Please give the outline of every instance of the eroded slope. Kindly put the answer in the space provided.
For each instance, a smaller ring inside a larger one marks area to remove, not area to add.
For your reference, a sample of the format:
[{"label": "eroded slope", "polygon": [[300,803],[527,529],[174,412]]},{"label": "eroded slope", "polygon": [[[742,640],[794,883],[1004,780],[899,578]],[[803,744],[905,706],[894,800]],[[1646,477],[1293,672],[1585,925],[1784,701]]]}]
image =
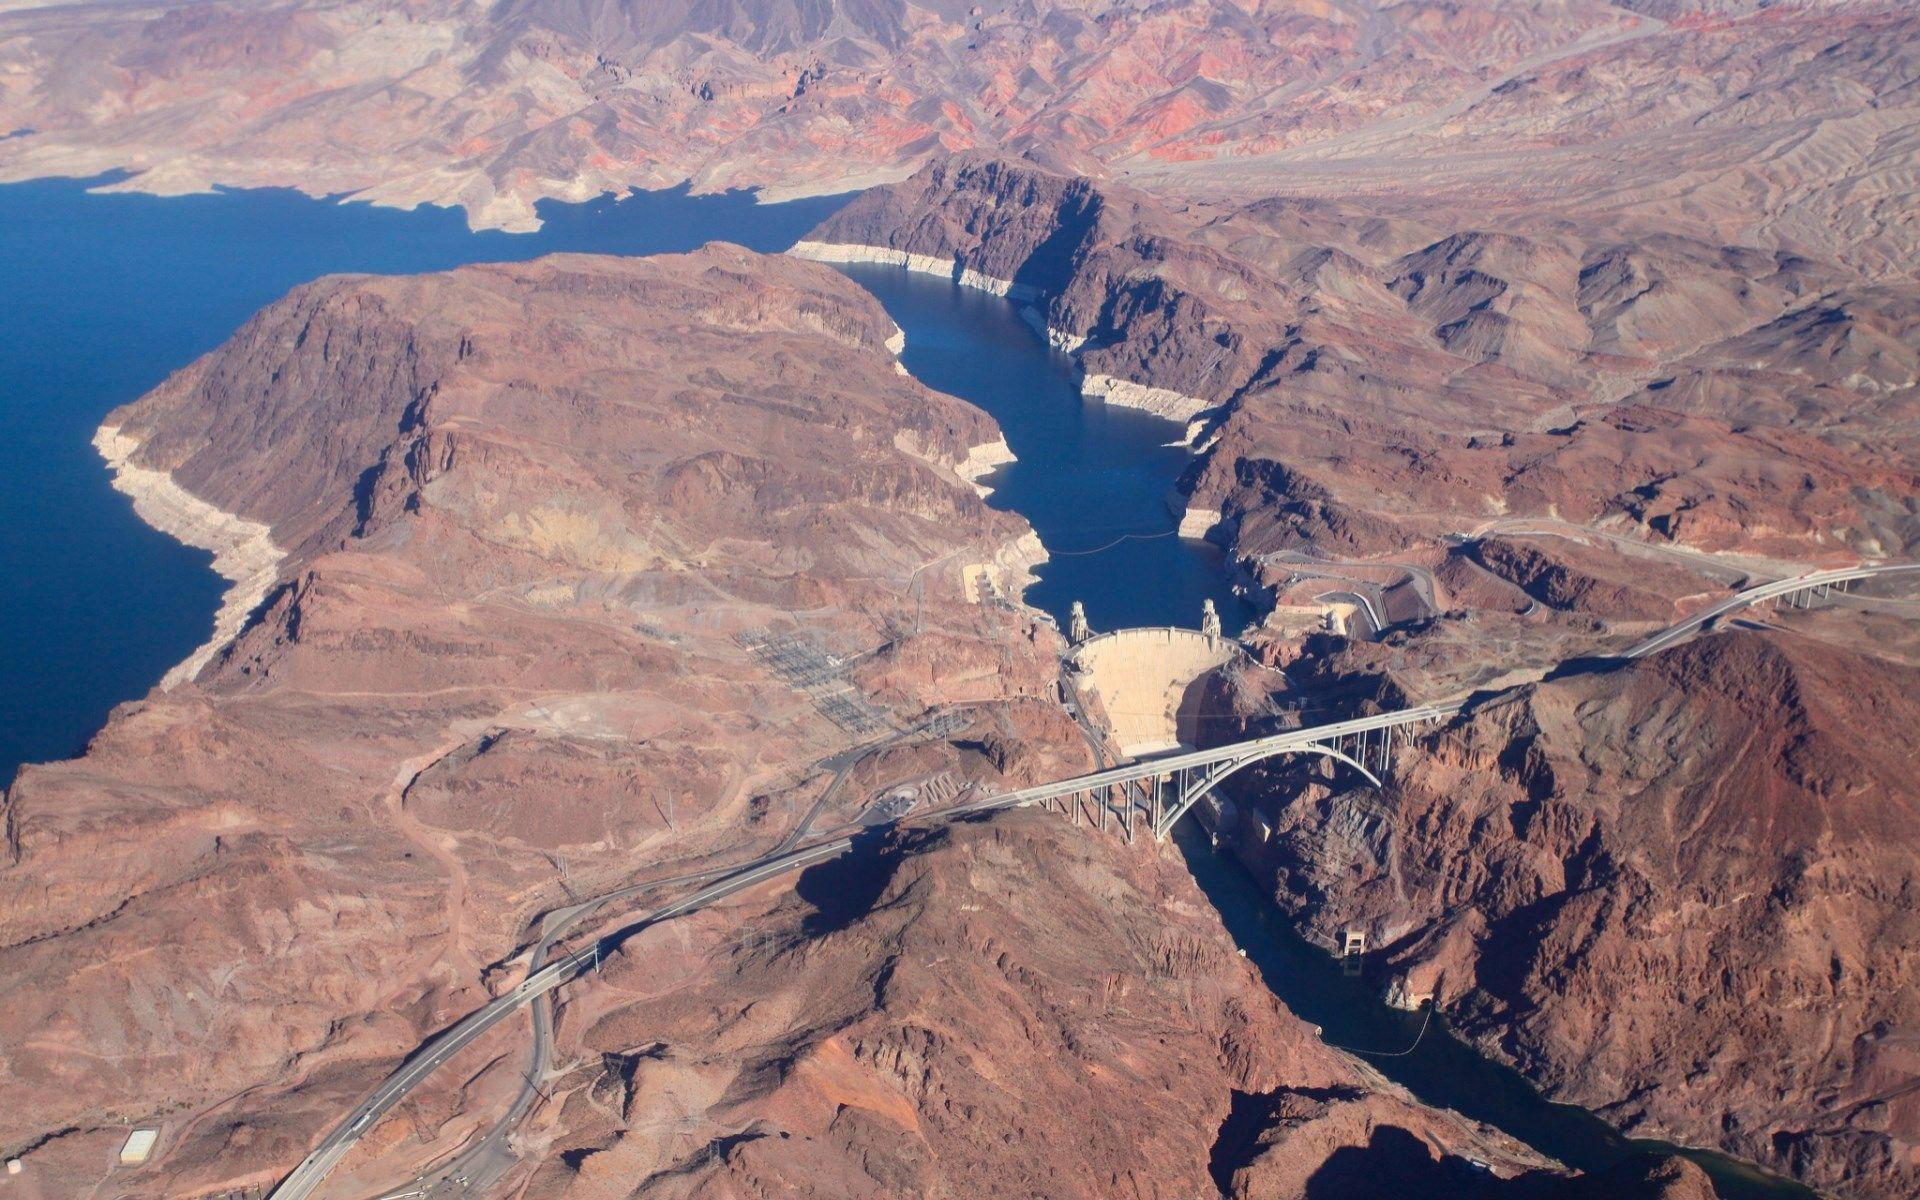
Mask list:
[{"label": "eroded slope", "polygon": [[[413,278],[326,278],[269,307],[223,346],[110,418],[140,469],[165,472],[199,500],[266,525],[285,554],[253,619],[195,677],[120,709],[79,760],[24,770],[6,798],[0,929],[5,1021],[0,1136],[48,1186],[92,1186],[124,1121],[158,1121],[167,1140],[155,1167],[119,1182],[128,1194],[184,1194],[275,1178],[419,1039],[487,998],[536,911],[682,863],[766,849],[820,796],[816,760],[919,718],[954,686],[1005,747],[1029,772],[1073,768],[1085,751],[1032,702],[1052,685],[1051,631],[963,602],[960,567],[982,562],[1017,582],[1024,524],[988,509],[950,466],[996,432],[979,411],[924,389],[895,370],[892,323],[867,295],[825,269],[718,245],[690,256],[639,261],[569,257]],[[462,1136],[517,1079],[519,1025],[480,1053],[468,1103],[409,1117],[421,1155]],[[756,632],[796,636],[832,682],[838,657],[866,654],[861,689],[802,691],[739,642]],[[951,767],[994,775],[988,758],[952,759]]]}]

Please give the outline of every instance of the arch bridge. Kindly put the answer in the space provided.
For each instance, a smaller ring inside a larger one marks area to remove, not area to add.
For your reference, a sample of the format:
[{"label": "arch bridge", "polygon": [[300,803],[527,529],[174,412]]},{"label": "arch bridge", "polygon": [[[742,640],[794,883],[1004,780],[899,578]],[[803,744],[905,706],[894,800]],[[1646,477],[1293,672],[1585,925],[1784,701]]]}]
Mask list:
[{"label": "arch bridge", "polygon": [[1038,806],[1059,810],[1077,822],[1116,831],[1130,840],[1140,828],[1162,841],[1182,816],[1209,791],[1230,776],[1254,764],[1286,755],[1303,754],[1324,757],[1356,772],[1377,788],[1391,764],[1396,742],[1404,743],[1419,727],[1445,721],[1460,711],[1460,702],[1423,706],[1267,736],[1209,749],[1162,755],[1057,782],[1000,794],[965,807],[978,810]]},{"label": "arch bridge", "polygon": [[[1465,700],[1456,700],[1286,732],[1207,749],[1158,755],[1077,777],[986,798],[959,811],[1039,805],[1061,811],[1078,823],[1117,830],[1130,841],[1139,827],[1162,841],[1194,804],[1230,776],[1254,764],[1285,755],[1304,754],[1326,758],[1353,771],[1378,790],[1383,787],[1382,777],[1390,770],[1397,743],[1407,745],[1421,727],[1449,720],[1462,709]],[[1727,613],[1772,602],[1807,608],[1847,590],[1854,581],[1886,574],[1920,571],[1920,563],[1892,563],[1814,572],[1747,588],[1665,629],[1622,652],[1622,659],[1638,659],[1681,641]]]}]

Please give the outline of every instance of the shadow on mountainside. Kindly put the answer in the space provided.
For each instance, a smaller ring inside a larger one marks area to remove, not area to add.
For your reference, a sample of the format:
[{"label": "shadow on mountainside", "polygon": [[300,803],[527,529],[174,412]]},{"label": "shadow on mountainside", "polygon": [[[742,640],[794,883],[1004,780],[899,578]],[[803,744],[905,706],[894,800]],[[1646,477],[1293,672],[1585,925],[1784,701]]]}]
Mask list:
[{"label": "shadow on mountainside", "polygon": [[807,935],[816,937],[842,931],[866,915],[888,886],[905,854],[903,848],[885,827],[878,827],[856,834],[848,853],[804,870],[795,881],[795,894],[815,908],[802,925]]}]

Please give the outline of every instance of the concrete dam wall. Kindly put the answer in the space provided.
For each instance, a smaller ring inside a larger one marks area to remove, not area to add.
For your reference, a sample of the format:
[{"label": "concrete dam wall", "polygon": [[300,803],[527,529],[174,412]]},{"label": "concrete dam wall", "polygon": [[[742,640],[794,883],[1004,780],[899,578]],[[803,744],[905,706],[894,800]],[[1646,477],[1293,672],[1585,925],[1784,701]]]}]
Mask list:
[{"label": "concrete dam wall", "polygon": [[1135,757],[1195,745],[1200,716],[1199,705],[1207,675],[1243,654],[1232,639],[1208,636],[1190,629],[1157,627],[1120,630],[1086,640],[1074,649],[1071,661],[1079,673],[1081,692],[1103,709],[1109,730],[1122,753]]}]

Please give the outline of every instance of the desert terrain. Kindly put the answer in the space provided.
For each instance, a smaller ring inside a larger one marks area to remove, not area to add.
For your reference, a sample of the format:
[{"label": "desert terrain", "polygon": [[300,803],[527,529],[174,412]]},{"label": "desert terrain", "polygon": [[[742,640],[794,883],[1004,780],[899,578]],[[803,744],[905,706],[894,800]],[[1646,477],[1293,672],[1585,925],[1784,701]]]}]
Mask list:
[{"label": "desert terrain", "polygon": [[[987,414],[908,377],[887,312],[825,263],[886,262],[1007,297],[1078,373],[1086,402],[1154,411],[1194,457],[1166,504],[1180,534],[1216,543],[1256,618],[1226,667],[1190,685],[1197,747],[1445,701],[1365,778],[1335,761],[1277,758],[1236,775],[1194,810],[1309,939],[1352,956],[1372,988],[1630,1133],[1725,1151],[1837,1197],[1895,1200],[1920,1191],[1920,833],[1920,603],[1909,581],[1715,612],[1740,589],[1817,570],[1920,559],[1919,14],[1896,2],[1190,0],[622,4],[142,1],[0,8],[0,179],[116,173],[105,186],[167,194],[233,184],[462,208],[476,228],[530,229],[538,202],[650,187],[859,194],[782,258],[723,245],[650,261],[571,256],[407,278],[329,277],[298,289],[102,426],[96,443],[148,522],[214,552],[233,586],[212,639],[68,762],[26,768],[6,793],[0,891],[0,1148],[40,1196],[267,1196],[395,1070],[558,955],[592,951],[592,973],[491,1027],[346,1142],[321,1195],[660,1195],[1711,1197],[1691,1161],[1651,1155],[1584,1178],[1492,1127],[1422,1101],[1279,1004],[1168,847],[1081,830],[1037,808],[929,822],[927,809],[1078,774],[1119,757],[1097,705],[1063,705],[1063,633],[1020,594],[1046,549],[977,485],[1007,447]],[[837,835],[847,851],[668,921],[632,923],[715,873]],[[130,1123],[162,1131],[151,1164],[111,1167]]]},{"label": "desert terrain", "polygon": [[126,185],[163,194],[223,185],[292,187],[389,203],[457,205],[479,227],[528,228],[536,200],[676,185],[840,192],[895,178],[952,151],[1033,154],[1055,168],[1121,177],[1176,200],[1211,194],[1374,197],[1405,214],[1473,212],[1538,233],[1570,223],[1615,225],[1637,238],[1667,232],[1840,259],[1871,278],[1909,278],[1919,235],[1907,196],[1915,163],[1914,12],[1898,2],[1766,4],[1758,0],[1454,0],[1388,5],[1350,0],[837,0],[800,6],[745,0],[711,4],[470,4],[454,0],[231,0],[11,6],[0,12],[0,178],[134,171]]},{"label": "desert terrain", "polygon": [[[1293,197],[1172,202],[1133,187],[970,154],[857,196],[794,251],[824,261],[890,261],[1008,295],[1076,364],[1088,402],[1143,407],[1184,421],[1196,457],[1173,497],[1183,532],[1220,542],[1265,617],[1240,639],[1273,672],[1226,672],[1201,731],[1218,742],[1464,696],[1467,710],[1396,765],[1382,793],[1293,769],[1252,775],[1215,814],[1280,902],[1331,948],[1358,929],[1377,947],[1382,989],[1412,1004],[1432,997],[1485,1047],[1561,1097],[1595,1107],[1632,1129],[1723,1148],[1856,1195],[1905,1195],[1915,1184],[1910,985],[1914,931],[1903,916],[1916,880],[1911,747],[1890,731],[1911,725],[1912,600],[1858,600],[1839,611],[1731,618],[1716,636],[1619,666],[1609,660],[1736,588],[1823,567],[1914,556],[1917,425],[1905,290],[1866,280],[1844,263],[1671,234],[1635,242],[1609,227],[1535,234],[1384,215],[1364,201]],[[1524,710],[1580,714],[1550,752]],[[1640,1013],[1617,1012],[1615,989],[1648,985]],[[1498,779],[1512,790],[1465,813],[1458,806]]]},{"label": "desert terrain", "polygon": [[[986,568],[1012,593],[1034,556],[1021,521],[988,508],[957,468],[994,440],[984,415],[897,372],[893,325],[869,296],[824,267],[721,246],[649,261],[570,256],[414,278],[328,277],[267,308],[222,347],[107,421],[126,487],[155,489],[176,534],[273,547],[263,599],[189,671],[119,711],[78,761],[26,769],[7,796],[5,1142],[30,1185],[67,1194],[173,1197],[265,1193],[371,1087],[442,1027],[513,984],[549,944],[540,915],[613,891],[602,926],[677,879],[857,818],[873,798],[915,785],[949,793],[1071,775],[1094,761],[1084,735],[1053,700],[1059,634],[1018,602],[973,603],[961,583]],[[524,1196],[802,1194],[921,1195],[1289,1195],[1371,1176],[1505,1196],[1572,1196],[1588,1185],[1500,1132],[1420,1102],[1351,1055],[1327,1048],[1267,991],[1178,864],[1031,811],[941,827],[869,830],[849,855],[626,939],[537,1021],[554,1054],[512,1136],[502,1186]],[[528,1026],[493,1028],[358,1139],[325,1194],[379,1194],[475,1144],[520,1092]],[[1705,1195],[1697,1167],[1664,1160],[1626,1162],[1607,1178],[1636,1196]],[[164,1147],[151,1165],[103,1171],[133,1122],[158,1127]]]}]

